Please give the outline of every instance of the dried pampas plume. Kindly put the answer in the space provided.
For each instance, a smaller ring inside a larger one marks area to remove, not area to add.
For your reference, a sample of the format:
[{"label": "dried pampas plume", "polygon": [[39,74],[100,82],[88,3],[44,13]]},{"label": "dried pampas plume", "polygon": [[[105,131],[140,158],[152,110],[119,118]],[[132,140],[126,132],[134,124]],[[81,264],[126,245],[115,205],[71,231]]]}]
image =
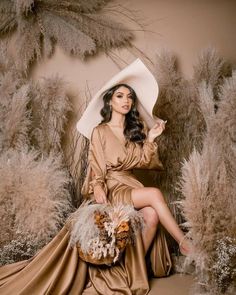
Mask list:
[{"label": "dried pampas plume", "polygon": [[207,85],[211,87],[213,94],[214,100],[217,100],[218,98],[219,87],[222,85],[224,77],[230,76],[231,74],[231,69],[230,65],[226,63],[226,62],[223,58],[219,56],[216,50],[216,49],[210,47],[201,51],[196,64],[194,66],[194,76],[193,81],[195,82],[196,88],[203,81],[205,81]]},{"label": "dried pampas plume", "polygon": [[93,55],[100,50],[107,51],[113,47],[130,46],[134,35],[123,24],[109,18],[104,12],[104,8],[111,0],[90,0],[86,1],[82,0],[77,1],[67,0],[54,0],[50,1],[46,0],[16,0],[14,1],[2,0],[0,4],[0,37],[16,32],[16,64],[19,69],[26,73],[31,63],[40,59],[43,53],[49,57],[54,53],[55,43],[64,49],[66,53],[72,54],[83,58],[89,55]]},{"label": "dried pampas plume", "polygon": [[31,122],[29,106],[30,96],[29,85],[16,70],[14,66],[6,57],[4,47],[1,47],[0,58],[0,65],[1,63],[0,72],[0,152],[5,151],[10,148],[20,149],[24,147],[28,146],[29,142],[28,133]]},{"label": "dried pampas plume", "polygon": [[203,148],[201,152],[194,151],[191,155],[188,161],[185,161],[182,169],[182,178],[181,183],[182,193],[185,198],[182,203],[185,217],[190,230],[189,234],[193,237],[194,249],[193,257],[196,263],[196,274],[198,278],[199,288],[202,294],[230,294],[236,291],[235,280],[236,282],[236,274],[235,270],[236,262],[236,241],[235,237],[236,227],[236,221],[235,217],[236,207],[236,200],[235,196],[236,186],[235,178],[236,172],[236,138],[235,134],[236,126],[236,77],[225,79],[224,83],[220,88],[218,108],[217,113],[214,112],[213,104],[213,89],[206,83],[201,83],[199,90],[202,112],[204,115],[207,127],[203,142]]},{"label": "dried pampas plume", "polygon": [[65,89],[65,82],[61,78],[56,76],[57,77],[44,78],[35,83],[31,84],[31,94],[32,124],[33,128],[30,135],[33,145],[43,153],[48,154],[52,152],[56,153],[61,151],[61,144],[62,136],[64,132],[64,128],[66,124],[69,111],[71,111],[71,105],[69,99]]},{"label": "dried pampas plume", "polygon": [[65,90],[65,84],[63,80],[57,76],[45,79],[43,78],[37,81],[28,81],[22,77],[13,64],[7,70],[0,73],[0,151],[5,151],[10,148],[21,150],[22,148],[33,147],[41,152],[45,154],[61,152],[61,143],[64,130],[71,107],[68,96]]},{"label": "dried pampas plume", "polygon": [[0,192],[1,230],[1,248],[13,240],[28,236],[32,238],[31,242],[35,245],[48,242],[58,231],[63,224],[67,215],[72,209],[70,198],[67,187],[70,180],[67,172],[62,169],[62,163],[60,157],[56,157],[51,155],[46,158],[42,157],[38,152],[20,151],[9,150],[1,155],[0,160],[0,176],[1,180],[0,187]]},{"label": "dried pampas plume", "polygon": [[154,113],[163,120],[167,120],[165,131],[158,141],[160,156],[165,168],[165,171],[156,175],[156,182],[163,190],[168,192],[169,196],[169,202],[176,201],[179,197],[179,193],[176,189],[176,185],[181,175],[181,163],[183,159],[189,156],[194,147],[201,149],[202,135],[205,126],[202,114],[199,112],[196,97],[195,90],[192,86],[191,82],[184,79],[178,69],[176,57],[171,53],[167,51],[163,51],[157,58],[155,65],[154,73],[158,82],[160,89],[160,91],[157,102],[154,109]]},{"label": "dried pampas plume", "polygon": [[73,208],[69,190],[72,180],[65,166],[61,145],[62,137],[70,108],[69,98],[66,94],[63,80],[57,77],[40,80],[36,82],[28,81],[16,70],[15,65],[5,58],[3,47],[0,56],[0,176],[1,180],[0,187],[0,212],[2,219],[0,250],[0,263],[4,264],[28,258],[32,256],[55,235],[62,226],[68,214]]}]

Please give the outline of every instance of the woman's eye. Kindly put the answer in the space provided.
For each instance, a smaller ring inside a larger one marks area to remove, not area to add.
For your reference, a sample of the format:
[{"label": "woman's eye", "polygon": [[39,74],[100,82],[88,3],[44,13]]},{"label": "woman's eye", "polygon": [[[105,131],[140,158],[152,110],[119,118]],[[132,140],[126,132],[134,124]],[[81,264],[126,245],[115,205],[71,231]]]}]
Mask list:
[{"label": "woman's eye", "polygon": [[122,98],[122,95],[117,95],[118,98]]}]

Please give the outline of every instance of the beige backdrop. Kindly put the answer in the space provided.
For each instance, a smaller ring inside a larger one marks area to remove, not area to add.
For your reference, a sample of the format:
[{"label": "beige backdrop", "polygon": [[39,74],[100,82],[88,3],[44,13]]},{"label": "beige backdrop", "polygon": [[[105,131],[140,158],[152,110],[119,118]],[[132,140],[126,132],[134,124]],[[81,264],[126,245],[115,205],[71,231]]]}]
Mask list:
[{"label": "beige backdrop", "polygon": [[[226,58],[231,62],[236,63],[236,39],[235,35],[236,21],[235,15],[236,7],[236,0],[136,0],[124,1],[120,0],[115,2],[135,11],[136,17],[145,27],[146,32],[142,32],[140,27],[123,18],[116,16],[116,19],[126,23],[135,31],[136,38],[134,44],[142,51],[153,61],[156,54],[165,48],[175,53],[179,59],[181,69],[185,77],[191,77],[193,71],[192,67],[200,50],[210,45],[215,47],[219,51],[220,55]],[[73,102],[75,111],[78,110],[84,98],[84,94],[87,83],[92,95],[115,73],[119,71],[119,67],[105,54],[101,54],[84,62],[78,59],[65,55],[60,48],[57,48],[54,56],[50,59],[43,60],[40,64],[36,65],[31,73],[34,79],[44,76],[49,76],[53,74],[60,74],[68,83],[68,90],[74,94]],[[125,62],[129,63],[135,59],[139,51],[122,49],[115,51],[121,58],[124,62],[119,62],[121,67],[125,66]],[[74,124],[75,120],[71,118],[71,123]]]}]

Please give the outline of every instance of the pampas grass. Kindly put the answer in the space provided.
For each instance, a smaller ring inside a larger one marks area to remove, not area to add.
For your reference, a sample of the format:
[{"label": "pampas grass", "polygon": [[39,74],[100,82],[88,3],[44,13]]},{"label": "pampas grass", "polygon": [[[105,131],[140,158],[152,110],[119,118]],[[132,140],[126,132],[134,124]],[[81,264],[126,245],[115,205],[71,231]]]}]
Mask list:
[{"label": "pampas grass", "polygon": [[[50,238],[54,236],[62,225],[65,220],[67,213],[71,211],[70,197],[66,188],[70,180],[66,171],[62,169],[62,165],[60,157],[50,156],[46,158],[41,157],[38,152],[20,151],[9,150],[0,156],[0,176],[1,180],[0,187],[0,205],[3,237],[1,237],[1,246],[5,245],[10,241],[8,237],[13,240],[19,233],[24,236],[28,234],[34,237],[34,243],[41,241],[47,242]],[[7,238],[5,233],[10,233]],[[6,237],[4,240],[4,234]]]},{"label": "pampas grass", "polygon": [[[232,197],[228,198],[230,185],[229,174],[232,179],[236,174],[234,163],[235,153],[227,147],[232,146],[229,139],[235,138],[235,115],[229,116],[230,110],[235,110],[234,80],[230,79],[224,81],[224,77],[229,77],[230,67],[224,59],[219,56],[215,49],[207,48],[201,52],[195,65],[193,79],[189,80],[184,79],[178,69],[177,59],[172,53],[165,51],[158,56],[154,66],[154,74],[158,82],[160,91],[157,103],[154,110],[154,114],[167,121],[166,128],[162,136],[158,140],[160,158],[166,170],[154,175],[156,185],[164,191],[171,210],[179,224],[190,226],[191,230],[189,234],[196,242],[196,268],[199,273],[199,282],[213,286],[213,277],[209,276],[208,266],[213,262],[209,256],[217,243],[213,224],[217,223],[216,228],[232,239],[232,231],[230,235],[220,227],[221,219],[231,223],[229,211],[235,207],[227,208]],[[185,201],[184,218],[180,215],[179,201],[188,195]],[[213,206],[212,202],[213,198],[218,207],[218,212]],[[222,157],[226,154],[230,159],[222,161]],[[217,218],[213,216],[218,214],[222,202],[221,210]],[[220,180],[223,185],[215,185]],[[212,211],[207,220],[205,216]],[[179,189],[179,181],[182,185],[182,189]],[[211,197],[209,201],[209,190],[211,190]],[[226,200],[219,196],[225,195]],[[206,138],[206,132],[211,135]],[[215,196],[219,194],[218,201]],[[187,181],[181,182],[182,178]],[[208,249],[206,253],[204,249]]]},{"label": "pampas grass", "polygon": [[176,201],[179,197],[179,193],[176,189],[176,185],[181,174],[181,163],[184,158],[189,156],[194,147],[200,150],[202,142],[202,136],[205,126],[203,118],[198,108],[196,97],[196,91],[190,82],[183,79],[178,69],[176,57],[171,53],[167,51],[163,51],[157,58],[155,65],[155,75],[159,85],[160,91],[157,103],[154,109],[154,113],[163,120],[167,120],[165,131],[158,141],[160,156],[165,168],[165,171],[156,175],[156,182],[163,190],[169,192],[168,201],[171,202]]},{"label": "pampas grass", "polygon": [[194,151],[191,155],[188,161],[185,161],[182,169],[182,177],[181,184],[182,192],[185,198],[182,203],[185,217],[190,230],[189,233],[193,239],[194,249],[193,257],[196,264],[196,273],[198,280],[201,294],[230,294],[236,291],[235,283],[236,279],[235,265],[236,261],[236,240],[235,238],[236,226],[235,214],[236,210],[236,200],[235,196],[236,186],[235,178],[236,172],[235,132],[236,128],[236,77],[225,79],[224,84],[220,87],[218,109],[216,113],[214,112],[213,93],[212,87],[203,82],[199,89],[202,112],[204,115],[207,127],[203,142],[203,148],[201,152]]},{"label": "pampas grass", "polygon": [[57,44],[64,49],[66,53],[75,55],[81,58],[93,55],[101,50],[108,51],[113,47],[130,46],[134,36],[130,30],[114,19],[110,19],[102,10],[111,0],[84,1],[62,0],[58,1],[54,0],[29,0],[7,1],[3,0],[0,4],[0,37],[5,35],[10,36],[11,32],[16,32],[16,63],[19,70],[27,73],[32,62],[40,59],[42,55],[42,51],[48,56],[53,55],[55,44]]},{"label": "pampas grass", "polygon": [[65,162],[67,166],[73,181],[71,184],[70,189],[73,200],[73,203],[77,209],[82,202],[84,198],[81,193],[82,187],[86,176],[88,164],[89,140],[80,133],[78,131],[76,128],[76,123],[82,115],[88,104],[91,99],[91,93],[88,84],[85,89],[85,102],[82,104],[77,112],[72,125],[67,131],[70,135],[69,139],[63,147],[65,154]]},{"label": "pampas grass", "polygon": [[[170,52],[164,51],[158,56],[154,66],[154,74],[158,82],[160,89],[158,100],[154,109],[155,115],[167,121],[166,128],[162,136],[158,139],[159,149],[162,161],[166,170],[155,177],[158,184],[164,191],[169,191],[169,202],[175,201],[181,197],[181,192],[178,191],[177,186],[178,181],[181,175],[181,167],[183,159],[187,159],[194,149],[201,151],[203,144],[203,135],[207,127],[212,121],[210,115],[213,116],[216,110],[216,100],[219,101],[219,91],[225,76],[229,76],[230,67],[224,59],[220,57],[214,48],[207,48],[201,52],[194,67],[194,74],[192,80],[187,80],[183,78],[178,68],[177,58]],[[208,99],[205,100],[203,91],[207,92]],[[206,87],[200,88],[200,83],[205,83]]]},{"label": "pampas grass", "polygon": [[5,120],[2,121],[3,125],[1,129],[2,141],[3,146],[1,147],[5,150],[11,148],[21,149],[24,145],[28,145],[29,143],[28,133],[31,122],[30,117],[30,110],[28,109],[29,99],[30,101],[29,94],[29,90],[28,85],[24,85],[14,93],[11,101],[9,101],[8,109],[5,113]]},{"label": "pampas grass", "polygon": [[205,81],[207,85],[209,85],[211,88],[213,92],[214,96],[214,100],[218,100],[218,95],[219,87],[222,85],[224,77],[232,75],[231,74],[231,69],[230,65],[226,63],[226,62],[223,58],[219,56],[215,48],[210,47],[201,51],[201,52],[195,65],[194,66],[194,72],[193,81],[195,82],[196,88],[203,81]]},{"label": "pampas grass", "polygon": [[33,147],[41,151],[41,153],[48,154],[52,152],[57,153],[62,150],[61,145],[62,137],[64,133],[64,129],[68,115],[71,110],[71,106],[68,95],[65,90],[65,82],[59,77],[43,78],[36,82],[25,80],[12,64],[8,71],[3,72],[0,77],[0,151],[6,150],[12,148],[19,150],[24,147]]},{"label": "pampas grass", "polygon": [[73,181],[70,186],[71,195],[73,199],[73,204],[77,209],[82,202],[83,198],[81,193],[82,187],[86,176],[88,164],[88,159],[89,141],[86,137],[82,136],[76,129],[70,131],[71,136],[65,151],[65,162],[70,172],[71,177]]},{"label": "pampas grass", "polygon": [[2,220],[0,249],[1,248],[0,262],[3,264],[28,258],[33,255],[54,236],[63,225],[67,216],[73,209],[69,188],[73,182],[65,165],[61,145],[62,137],[68,114],[71,108],[68,96],[65,91],[65,84],[61,78],[55,77],[40,80],[36,82],[26,80],[22,76],[8,59],[4,60],[6,50],[2,49],[0,57],[0,172],[0,213]]},{"label": "pampas grass", "polygon": [[65,90],[65,82],[61,78],[56,76],[51,78],[43,79],[31,85],[31,94],[32,122],[33,128],[30,135],[32,144],[43,153],[48,154],[52,152],[56,153],[62,151],[61,144],[62,136],[64,133],[64,128],[67,122],[68,115],[71,110],[71,106],[68,95]]},{"label": "pampas grass", "polygon": [[6,57],[4,48],[2,48],[0,58],[1,62],[0,81],[0,152],[4,151],[10,148],[20,149],[28,145],[29,141],[28,135],[29,129],[29,125],[31,124],[30,113],[28,107],[30,98],[29,93],[29,85],[16,70],[14,66]]}]

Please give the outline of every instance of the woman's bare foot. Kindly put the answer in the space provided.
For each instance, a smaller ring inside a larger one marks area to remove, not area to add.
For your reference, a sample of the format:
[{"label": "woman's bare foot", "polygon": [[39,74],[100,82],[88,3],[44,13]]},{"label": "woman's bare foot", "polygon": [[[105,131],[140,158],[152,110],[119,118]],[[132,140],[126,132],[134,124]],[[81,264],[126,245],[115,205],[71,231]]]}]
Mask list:
[{"label": "woman's bare foot", "polygon": [[193,246],[191,242],[191,239],[189,238],[185,235],[181,241],[180,240],[179,245],[180,253],[185,256],[189,255],[193,253]]}]

